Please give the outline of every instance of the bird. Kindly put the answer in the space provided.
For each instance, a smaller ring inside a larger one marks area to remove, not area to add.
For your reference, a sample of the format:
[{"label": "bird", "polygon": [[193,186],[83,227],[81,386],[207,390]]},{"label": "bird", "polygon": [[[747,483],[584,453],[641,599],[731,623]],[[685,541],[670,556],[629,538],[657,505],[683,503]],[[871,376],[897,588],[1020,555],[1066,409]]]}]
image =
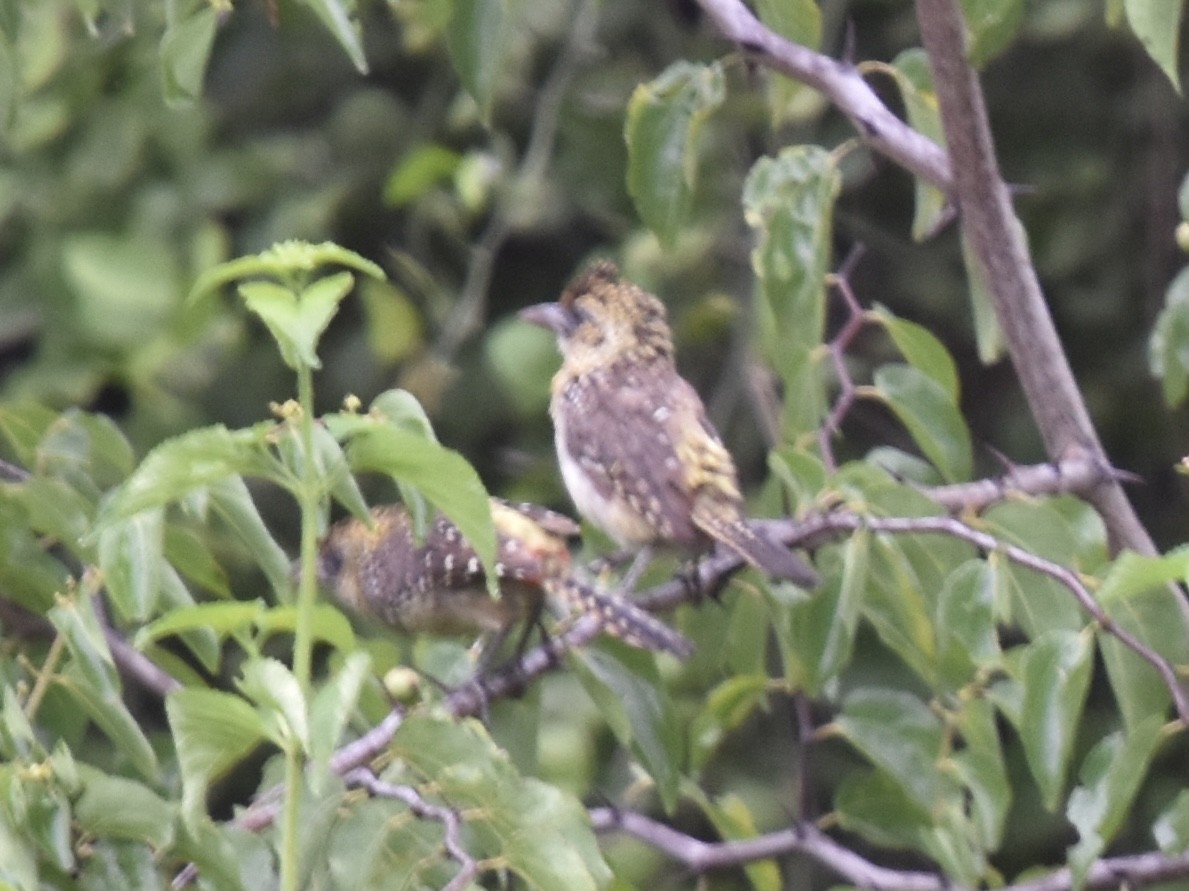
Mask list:
[{"label": "bird", "polygon": [[557,301],[522,308],[520,318],[552,331],[563,360],[551,383],[550,414],[553,422],[557,456],[565,486],[579,512],[624,548],[638,553],[621,586],[630,589],[655,547],[674,547],[685,552],[702,553],[718,542],[773,579],[790,581],[803,588],[817,587],[819,575],[791,550],[770,539],[748,522],[734,462],[708,417],[699,393],[676,370],[673,340],[663,302],[654,295],[622,277],[614,263],[604,260],[593,263],[568,285]]},{"label": "bird", "polygon": [[497,559],[493,567],[502,596],[494,599],[487,590],[485,572],[476,552],[456,525],[443,515],[435,515],[421,539],[416,535],[413,517],[402,504],[373,506],[369,522],[350,516],[333,525],[320,543],[316,565],[319,583],[352,611],[404,632],[444,635],[492,634],[488,652],[494,652],[513,627],[524,625],[527,631],[537,623],[547,601],[578,614],[594,614],[607,632],[639,648],[670,653],[685,659],[694,649],[689,640],[644,610],[579,578],[573,570],[567,541],[578,533],[580,527],[569,517],[536,505],[491,498],[490,506],[497,537]]}]

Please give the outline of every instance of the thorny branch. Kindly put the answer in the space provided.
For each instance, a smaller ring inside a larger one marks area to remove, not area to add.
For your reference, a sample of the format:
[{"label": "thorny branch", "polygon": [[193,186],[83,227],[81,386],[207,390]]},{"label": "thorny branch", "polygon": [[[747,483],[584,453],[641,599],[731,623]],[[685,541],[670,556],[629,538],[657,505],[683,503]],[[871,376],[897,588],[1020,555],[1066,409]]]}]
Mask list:
[{"label": "thorny branch", "polygon": [[[799,854],[810,858],[854,886],[872,891],[964,891],[941,875],[924,872],[891,869],[874,864],[829,837],[811,824],[803,824],[748,839],[722,842],[708,842],[694,838],[639,813],[608,808],[597,808],[590,811],[593,828],[599,832],[621,831],[637,838],[671,857],[697,873],[784,855]],[[1167,855],[1160,852],[1098,860],[1090,869],[1083,887],[1094,889],[1149,885],[1189,876],[1189,854]],[[1070,870],[1063,867],[1041,878],[1004,886],[999,891],[1069,891],[1075,886]]]}]

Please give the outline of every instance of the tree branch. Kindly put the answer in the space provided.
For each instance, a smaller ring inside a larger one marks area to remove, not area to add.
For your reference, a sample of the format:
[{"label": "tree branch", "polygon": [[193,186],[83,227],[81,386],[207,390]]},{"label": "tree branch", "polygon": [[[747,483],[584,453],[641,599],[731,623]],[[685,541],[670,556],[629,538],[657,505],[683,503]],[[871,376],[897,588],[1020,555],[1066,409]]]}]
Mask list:
[{"label": "tree branch", "polygon": [[[808,857],[854,886],[872,891],[964,891],[941,875],[925,872],[889,869],[870,862],[832,839],[811,824],[805,824],[748,839],[723,842],[707,842],[694,838],[641,814],[604,807],[590,810],[592,825],[596,832],[622,831],[641,840],[698,873],[784,855],[799,854]],[[1090,868],[1084,887],[1096,890],[1123,886],[1142,887],[1189,876],[1189,854],[1167,855],[1160,852],[1148,853],[1099,860]],[[1000,891],[1072,891],[1074,884],[1070,870],[1064,867],[1042,878],[1001,887]]]},{"label": "tree branch", "polygon": [[[1102,463],[1109,463],[1074,378],[1043,297],[1022,228],[1014,212],[1009,191],[1000,174],[980,83],[965,56],[966,34],[962,13],[955,0],[917,0],[917,16],[923,45],[929,59],[954,176],[953,196],[960,209],[962,228],[980,267],[979,273],[989,291],[1014,366],[1049,456],[1057,459],[1084,452]],[[1086,494],[1104,519],[1114,552],[1126,547],[1150,555],[1156,550],[1117,481],[1108,478]]]},{"label": "tree branch", "polygon": [[913,174],[948,193],[952,186],[950,161],[941,147],[897,118],[880,100],[854,67],[786,40],[765,27],[740,0],[698,0],[701,6],[722,34],[759,63],[789,76],[818,90],[849,118],[863,141]]}]

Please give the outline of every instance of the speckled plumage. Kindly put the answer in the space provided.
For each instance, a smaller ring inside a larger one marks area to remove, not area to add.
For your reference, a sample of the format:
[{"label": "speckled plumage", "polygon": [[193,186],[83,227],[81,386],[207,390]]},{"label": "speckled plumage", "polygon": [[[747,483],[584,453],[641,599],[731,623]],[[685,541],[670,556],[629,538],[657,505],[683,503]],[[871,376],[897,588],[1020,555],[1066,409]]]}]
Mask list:
[{"label": "speckled plumage", "polygon": [[572,611],[598,615],[607,631],[639,647],[688,655],[692,647],[684,637],[630,603],[596,589],[572,576],[567,540],[578,533],[577,525],[565,516],[534,505],[509,503],[495,498],[490,504],[497,533],[497,572],[502,596],[498,600],[487,594],[484,571],[475,552],[454,524],[439,515],[418,543],[409,513],[397,505],[373,508],[371,526],[355,518],[344,519],[331,528],[320,547],[318,569],[319,581],[350,609],[410,633],[458,634],[503,633],[515,625],[536,620],[547,598]]},{"label": "speckled plumage", "polygon": [[624,546],[638,548],[656,544],[675,545],[688,551],[702,551],[718,540],[767,573],[808,587],[817,584],[817,574],[787,549],[757,534],[746,522],[734,462],[708,418],[698,392],[676,372],[672,339],[662,302],[633,283],[621,279],[612,263],[598,262],[575,280],[555,304],[542,304],[523,311],[522,317],[555,331],[564,362],[552,382],[550,412],[554,423],[557,454],[565,483],[579,511]]}]

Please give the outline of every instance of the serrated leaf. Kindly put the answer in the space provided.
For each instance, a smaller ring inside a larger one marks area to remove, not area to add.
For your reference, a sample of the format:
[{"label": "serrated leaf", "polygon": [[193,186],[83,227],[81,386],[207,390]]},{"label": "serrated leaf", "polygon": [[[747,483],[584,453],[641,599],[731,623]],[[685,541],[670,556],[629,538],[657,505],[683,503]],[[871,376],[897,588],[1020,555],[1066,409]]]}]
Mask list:
[{"label": "serrated leaf", "polygon": [[531,889],[564,888],[574,891],[594,891],[607,885],[612,877],[600,853],[584,809],[576,800],[548,784],[518,775],[505,754],[497,748],[476,720],[456,721],[411,715],[402,724],[393,738],[392,751],[431,783],[434,791],[469,818],[467,824],[479,849],[477,857],[499,857],[506,867],[521,876]]},{"label": "serrated leaf", "polygon": [[1089,869],[1117,834],[1124,820],[1128,816],[1139,788],[1147,773],[1148,766],[1162,736],[1163,716],[1152,715],[1127,733],[1115,732],[1102,739],[1086,756],[1080,772],[1080,785],[1071,792],[1066,811],[1067,816],[1079,833],[1079,841],[1067,852],[1075,890],[1083,887]]},{"label": "serrated leaf", "polygon": [[958,375],[955,362],[943,344],[927,329],[915,323],[895,317],[886,307],[877,306],[869,315],[885,328],[907,363],[938,383],[953,403],[958,404],[960,395]]},{"label": "serrated leaf", "polygon": [[121,685],[107,641],[91,600],[87,598],[69,600],[63,599],[50,610],[47,617],[62,636],[77,668],[86,682],[103,697],[118,700],[121,694]]},{"label": "serrated leaf", "polygon": [[143,620],[156,611],[162,582],[164,555],[164,512],[159,508],[150,508],[124,519],[101,526],[98,536],[98,559],[105,583],[113,604],[122,617],[135,620]]},{"label": "serrated leaf", "polygon": [[[496,542],[489,497],[476,471],[461,455],[421,436],[385,423],[371,423],[351,436],[347,448],[348,460],[355,469],[386,473],[400,483],[412,486],[456,525],[486,568],[494,566]],[[489,582],[495,584],[496,573],[488,571]]]},{"label": "serrated leaf", "polygon": [[943,743],[943,729],[939,719],[924,702],[908,693],[895,690],[859,688],[848,695],[834,724],[844,738],[895,783],[922,814],[932,813],[944,794],[948,782],[937,769]]},{"label": "serrated leaf", "polygon": [[[680,777],[681,739],[672,705],[660,681],[654,659],[649,655],[627,647],[608,644],[608,650],[586,650],[575,653],[575,668],[584,688],[595,702],[617,738],[632,752],[655,782],[665,809],[671,812],[676,804]],[[619,659],[610,655],[613,648]]]},{"label": "serrated leaf", "polygon": [[116,691],[103,691],[95,687],[82,673],[76,663],[72,662],[58,677],[59,684],[69,693],[91,721],[112,741],[116,748],[142,776],[149,780],[156,780],[160,769],[153,749],[142,729]]},{"label": "serrated leaf", "polygon": [[1024,691],[1018,730],[1022,741],[1027,762],[1039,788],[1044,806],[1052,812],[1059,804],[1092,672],[1094,641],[1089,634],[1054,629],[1038,637],[1025,649],[1020,670]]},{"label": "serrated leaf", "polygon": [[187,631],[199,629],[209,630],[221,638],[249,630],[259,619],[266,610],[261,600],[247,602],[237,601],[199,604],[172,610],[138,630],[134,644],[141,649],[160,639],[181,634]]},{"label": "serrated leaf", "polygon": [[628,153],[627,187],[641,218],[664,245],[672,245],[687,219],[698,175],[697,140],[700,128],[725,99],[725,77],[719,65],[702,66],[683,61],[672,65],[652,82],[637,86],[628,104],[625,131]]},{"label": "serrated leaf", "polygon": [[937,382],[911,366],[892,364],[880,367],[874,374],[875,389],[904,425],[927,458],[934,464],[948,483],[969,479],[972,464],[970,435],[957,405]]},{"label": "serrated leaf", "polygon": [[903,549],[907,539],[902,537],[877,537],[870,553],[870,566],[868,571],[869,589],[864,593],[863,614],[875,629],[881,640],[931,687],[937,685],[937,643],[933,624],[934,606],[926,601],[922,583]]},{"label": "serrated leaf", "polygon": [[211,486],[235,475],[264,476],[277,480],[274,465],[267,459],[266,442],[272,424],[261,424],[252,428],[233,431],[221,425],[196,429],[163,442],[149,452],[138,467],[101,508],[96,524],[98,529],[126,519],[142,511],[163,507],[203,487]]},{"label": "serrated leaf", "polygon": [[[945,147],[945,139],[928,59],[923,50],[916,48],[901,52],[893,61],[893,71],[904,102],[908,120],[913,129],[931,139],[940,146]],[[947,204],[947,197],[943,191],[920,177],[914,177],[915,196],[912,235],[915,241],[922,241],[935,233],[943,217]]]},{"label": "serrated leaf", "polygon": [[169,695],[166,700],[166,712],[177,750],[182,777],[182,812],[187,823],[192,829],[202,824],[205,810],[205,796],[210,783],[235,765],[265,739],[265,726],[255,710],[240,697],[217,690],[183,688]]},{"label": "serrated leaf", "polygon": [[841,827],[883,847],[912,849],[919,848],[922,835],[929,829],[932,823],[931,815],[923,811],[905,792],[903,785],[883,770],[868,772],[851,771],[842,779],[834,800],[835,813]]},{"label": "serrated leaf", "polygon": [[266,526],[244,480],[238,476],[230,476],[213,482],[207,488],[211,506],[224,522],[231,528],[247,553],[265,574],[278,601],[285,602],[291,597],[290,560]]},{"label": "serrated leaf", "polygon": [[365,681],[369,675],[371,660],[367,653],[360,651],[349,652],[343,664],[330,680],[317,691],[310,708],[309,723],[311,767],[313,774],[311,778],[311,788],[316,795],[325,784],[323,772],[355,708]]},{"label": "serrated leaf", "polygon": [[507,47],[507,13],[506,0],[454,0],[452,15],[446,30],[447,48],[464,87],[478,106],[482,118],[486,121],[490,118],[492,103]]},{"label": "serrated leaf", "polygon": [[290,368],[321,368],[321,363],[316,352],[317,342],[336,313],[341,302],[354,286],[354,276],[349,272],[343,271],[316,280],[299,292],[271,281],[251,281],[240,284],[238,290],[247,307],[264,321],[280,350],[283,359]]},{"label": "serrated leaf", "polygon": [[177,809],[175,804],[162,798],[146,786],[129,779],[105,773],[83,763],[79,768],[83,786],[82,793],[74,805],[74,818],[85,833],[100,838],[120,838],[135,841],[146,841],[160,850],[172,844]]},{"label": "serrated leaf", "polygon": [[175,108],[189,105],[202,95],[203,82],[218,21],[218,14],[214,5],[202,5],[191,15],[167,26],[161,41],[160,60],[163,92],[167,104]]},{"label": "serrated leaf", "polygon": [[745,220],[755,233],[756,243],[750,258],[761,291],[758,312],[760,344],[763,357],[778,373],[784,386],[783,438],[792,443],[800,433],[817,429],[827,410],[825,381],[813,353],[824,337],[825,311],[825,275],[831,259],[833,208],[841,182],[835,158],[818,146],[784,148],[776,157],[763,157],[753,166],[744,183],[743,202]]},{"label": "serrated leaf", "polygon": [[279,747],[288,752],[296,747],[305,754],[309,752],[309,720],[307,704],[299,682],[287,666],[273,658],[250,659],[244,664],[238,684],[241,691],[255,703],[266,735]]},{"label": "serrated leaf", "polygon": [[1124,9],[1128,23],[1148,53],[1166,75],[1177,92],[1181,92],[1179,76],[1179,38],[1184,7],[1184,0],[1124,0]]}]

